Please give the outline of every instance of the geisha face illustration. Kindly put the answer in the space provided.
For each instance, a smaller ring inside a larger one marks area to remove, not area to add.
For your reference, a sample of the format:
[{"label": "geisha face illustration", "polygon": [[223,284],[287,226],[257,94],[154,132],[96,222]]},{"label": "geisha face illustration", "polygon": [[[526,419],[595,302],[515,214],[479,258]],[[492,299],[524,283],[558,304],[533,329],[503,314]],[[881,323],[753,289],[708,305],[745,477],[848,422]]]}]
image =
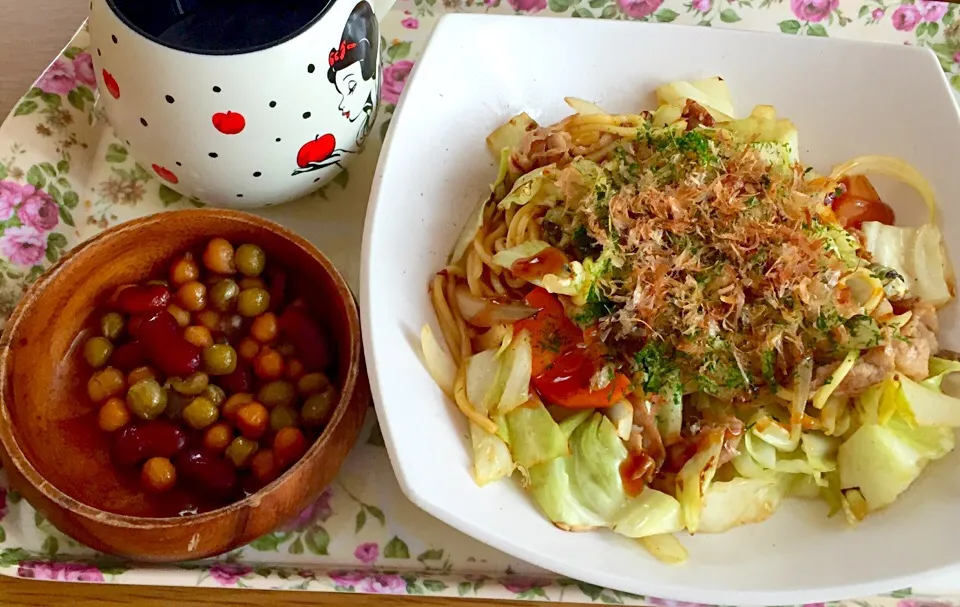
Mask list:
[{"label": "geisha face illustration", "polygon": [[330,51],[329,58],[328,80],[335,86],[340,96],[339,109],[344,118],[359,125],[356,137],[357,146],[361,145],[372,127],[378,103],[378,69],[379,35],[377,22],[369,2],[363,1],[355,6],[344,28],[339,46]]},{"label": "geisha face illustration", "polygon": [[334,83],[341,96],[339,109],[344,117],[352,122],[356,121],[372,110],[372,101],[375,85],[375,80],[363,80],[362,75],[362,69],[360,63],[356,62],[336,73]]},{"label": "geisha face illustration", "polygon": [[338,108],[343,119],[356,126],[355,135],[343,137],[344,148],[337,147],[337,142],[333,134],[318,135],[315,139],[304,144],[300,150],[294,175],[326,168],[332,165],[339,165],[344,155],[358,152],[373,126],[379,99],[378,59],[379,55],[379,35],[377,22],[369,2],[363,0],[354,7],[344,27],[339,45],[329,51],[327,79],[336,89],[340,97]]}]

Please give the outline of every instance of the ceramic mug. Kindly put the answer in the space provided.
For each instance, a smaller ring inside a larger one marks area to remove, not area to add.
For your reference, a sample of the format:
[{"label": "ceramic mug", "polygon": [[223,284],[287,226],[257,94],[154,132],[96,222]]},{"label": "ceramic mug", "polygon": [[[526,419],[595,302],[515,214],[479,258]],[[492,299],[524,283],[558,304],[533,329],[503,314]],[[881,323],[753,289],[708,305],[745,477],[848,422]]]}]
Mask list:
[{"label": "ceramic mug", "polygon": [[93,0],[89,29],[102,106],[117,135],[142,166],[179,193],[219,207],[254,208],[299,198],[327,183],[356,157],[373,125],[378,110],[381,75],[381,42],[377,18],[389,9],[394,0],[390,0],[338,0]]}]

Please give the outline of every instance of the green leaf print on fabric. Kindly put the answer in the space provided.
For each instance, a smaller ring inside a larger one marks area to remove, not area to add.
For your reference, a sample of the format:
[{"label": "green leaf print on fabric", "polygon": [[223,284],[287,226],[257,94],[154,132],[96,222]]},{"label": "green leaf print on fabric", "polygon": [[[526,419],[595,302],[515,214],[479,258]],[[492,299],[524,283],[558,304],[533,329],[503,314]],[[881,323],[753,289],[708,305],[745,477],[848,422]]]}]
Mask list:
[{"label": "green leaf print on fabric", "polygon": [[392,559],[407,559],[410,557],[409,550],[405,542],[395,535],[386,545],[384,549],[384,557]]},{"label": "green leaf print on fabric", "polygon": [[796,34],[801,30],[801,25],[799,21],[790,19],[783,21],[778,24],[780,31],[786,34]]}]

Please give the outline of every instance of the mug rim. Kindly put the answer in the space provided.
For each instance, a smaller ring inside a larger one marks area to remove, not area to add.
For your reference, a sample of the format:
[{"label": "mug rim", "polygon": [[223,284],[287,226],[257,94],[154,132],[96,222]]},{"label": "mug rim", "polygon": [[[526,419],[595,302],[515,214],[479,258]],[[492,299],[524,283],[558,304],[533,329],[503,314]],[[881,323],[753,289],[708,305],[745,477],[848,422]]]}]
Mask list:
[{"label": "mug rim", "polygon": [[[135,24],[122,12],[116,7],[116,0],[105,0],[105,4],[113,14],[126,26],[141,36],[161,46],[184,53],[203,56],[237,56],[249,54],[269,49],[289,42],[300,36],[317,24],[339,0],[329,0],[320,11],[304,25],[281,38],[260,45],[231,50],[209,49],[197,49],[167,42],[147,32]],[[371,5],[373,1],[367,0]]]}]

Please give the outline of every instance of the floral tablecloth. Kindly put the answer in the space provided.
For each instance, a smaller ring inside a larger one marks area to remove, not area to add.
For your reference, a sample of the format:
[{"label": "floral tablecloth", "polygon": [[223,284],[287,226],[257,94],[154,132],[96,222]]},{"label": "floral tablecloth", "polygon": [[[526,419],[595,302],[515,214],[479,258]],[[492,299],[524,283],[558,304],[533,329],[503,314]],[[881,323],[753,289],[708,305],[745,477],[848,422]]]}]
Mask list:
[{"label": "floral tablecloth", "polygon": [[[291,524],[215,561],[156,568],[132,564],[94,553],[63,535],[12,491],[0,472],[0,573],[39,579],[85,582],[216,586],[577,601],[675,606],[674,602],[605,589],[551,574],[490,549],[429,517],[404,499],[390,468],[375,417],[371,411],[359,442],[336,480],[310,508]],[[960,6],[919,0],[535,0],[401,0],[383,22],[384,54],[383,106],[375,136],[355,164],[324,189],[300,201],[260,212],[295,229],[325,250],[356,291],[359,283],[359,251],[365,207],[380,146],[403,88],[433,26],[442,14],[455,11],[509,13],[678,23],[780,32],[784,35],[828,36],[924,46],[934,50],[953,87],[960,93]],[[133,161],[123,143],[115,138],[99,110],[87,35],[83,28],[19,102],[0,128],[0,326],[10,314],[26,287],[68,249],[113,224],[150,213],[202,204],[163,186],[154,175]],[[960,579],[950,575],[931,581],[921,592],[904,589],[885,596],[842,602],[852,606],[940,607],[960,602]],[[864,66],[868,69],[897,69],[893,66]]]}]

